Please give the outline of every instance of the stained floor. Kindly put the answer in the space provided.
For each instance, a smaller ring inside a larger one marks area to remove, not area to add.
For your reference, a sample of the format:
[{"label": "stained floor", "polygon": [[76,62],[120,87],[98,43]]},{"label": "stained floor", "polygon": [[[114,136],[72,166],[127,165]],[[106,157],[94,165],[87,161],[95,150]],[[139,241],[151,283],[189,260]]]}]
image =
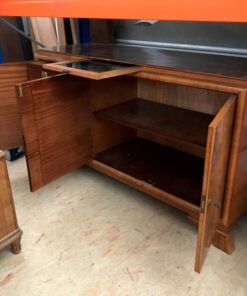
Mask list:
[{"label": "stained floor", "polygon": [[0,253],[0,296],[68,296],[116,296],[134,295],[143,296],[231,296],[247,296],[247,216],[243,217],[235,226],[236,250],[231,257],[212,247],[201,274],[194,273],[193,269],[197,229],[187,221],[185,215],[178,211],[89,168],[81,168],[52,183],[35,193],[29,191],[25,159],[23,158],[8,164],[9,171],[19,224],[23,230],[22,251],[20,255],[14,255],[7,249]]}]

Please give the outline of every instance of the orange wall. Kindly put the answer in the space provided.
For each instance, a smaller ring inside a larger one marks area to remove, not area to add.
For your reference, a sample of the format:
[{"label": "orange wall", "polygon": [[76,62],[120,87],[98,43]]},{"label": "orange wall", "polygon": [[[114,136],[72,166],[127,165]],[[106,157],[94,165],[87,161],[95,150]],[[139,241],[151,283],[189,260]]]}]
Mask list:
[{"label": "orange wall", "polygon": [[171,20],[206,21],[247,22],[247,0],[159,0],[23,0],[0,0],[0,16],[42,16],[65,17],[97,18],[134,19],[148,19]]}]

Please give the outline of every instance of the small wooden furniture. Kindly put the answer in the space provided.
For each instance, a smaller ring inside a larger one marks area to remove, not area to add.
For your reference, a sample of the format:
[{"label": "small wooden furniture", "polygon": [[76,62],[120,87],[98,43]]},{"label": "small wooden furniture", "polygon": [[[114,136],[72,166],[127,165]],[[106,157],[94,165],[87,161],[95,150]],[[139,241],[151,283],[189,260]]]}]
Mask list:
[{"label": "small wooden furniture", "polygon": [[[62,47],[54,49],[38,50],[37,57],[40,61],[23,64],[5,65],[0,70],[1,75],[7,75],[5,81],[7,92],[0,94],[0,101],[8,95],[14,96],[14,83],[18,83],[17,88],[18,103],[21,112],[26,154],[31,190],[36,190],[68,172],[83,165],[87,165],[122,182],[140,190],[186,213],[190,221],[199,225],[195,267],[195,271],[200,271],[211,243],[229,254],[234,250],[233,235],[230,226],[247,210],[247,200],[246,196],[247,180],[246,168],[247,164],[247,112],[246,103],[247,75],[247,59],[142,48],[108,45]],[[85,64],[85,59],[102,64],[99,68]],[[111,65],[121,64],[118,69],[111,69]],[[23,83],[22,78],[28,73],[27,82]]]},{"label": "small wooden furniture", "polygon": [[14,254],[18,254],[21,250],[21,245],[20,243],[22,232],[18,226],[12,194],[7,170],[4,154],[1,150],[0,153],[0,250],[4,248],[9,245],[11,246],[11,249]]}]

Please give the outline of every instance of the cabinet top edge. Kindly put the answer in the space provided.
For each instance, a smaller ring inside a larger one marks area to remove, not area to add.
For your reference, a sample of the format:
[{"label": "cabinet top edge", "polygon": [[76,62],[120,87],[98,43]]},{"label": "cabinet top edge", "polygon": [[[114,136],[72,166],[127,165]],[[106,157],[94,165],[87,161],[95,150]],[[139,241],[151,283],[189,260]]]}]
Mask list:
[{"label": "cabinet top edge", "polygon": [[38,49],[37,54],[47,53],[59,57],[59,55],[65,55],[73,57],[88,57],[116,61],[143,66],[148,66],[153,67],[170,69],[203,74],[237,79],[241,81],[247,81],[247,58],[243,57],[238,57],[217,55],[202,53],[195,53],[170,50],[165,49],[151,48],[132,46],[109,44],[83,44],[78,45],[73,45],[61,46],[52,48]]}]

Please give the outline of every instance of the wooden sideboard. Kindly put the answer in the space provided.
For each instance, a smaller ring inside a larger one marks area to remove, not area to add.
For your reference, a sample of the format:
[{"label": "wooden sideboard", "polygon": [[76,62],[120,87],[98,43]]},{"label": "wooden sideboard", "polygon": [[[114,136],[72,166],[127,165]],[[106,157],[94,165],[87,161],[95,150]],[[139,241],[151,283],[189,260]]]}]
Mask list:
[{"label": "wooden sideboard", "polygon": [[[21,115],[30,185],[32,191],[39,189],[62,175],[83,165],[87,165],[172,206],[186,213],[190,221],[198,225],[198,236],[196,252],[195,270],[200,272],[209,247],[212,243],[217,247],[230,254],[235,249],[231,226],[247,209],[246,189],[247,185],[247,150],[246,117],[247,60],[243,58],[176,52],[163,50],[109,45],[92,45],[62,47],[54,49],[38,50],[36,57],[39,61],[22,64],[11,64],[0,67],[0,75],[6,75],[6,85],[12,85],[6,93],[0,93],[0,100],[7,99],[10,89],[14,94],[14,84],[18,84],[16,88],[19,108]],[[22,79],[25,75],[29,76],[24,83]],[[23,75],[18,71],[21,67]]]},{"label": "wooden sideboard", "polygon": [[22,232],[18,226],[12,194],[9,179],[5,160],[4,153],[0,151],[0,205],[1,203],[0,210],[0,250],[4,248],[9,245],[11,246],[11,249],[14,254],[18,254],[21,250],[21,246],[20,243]]}]

